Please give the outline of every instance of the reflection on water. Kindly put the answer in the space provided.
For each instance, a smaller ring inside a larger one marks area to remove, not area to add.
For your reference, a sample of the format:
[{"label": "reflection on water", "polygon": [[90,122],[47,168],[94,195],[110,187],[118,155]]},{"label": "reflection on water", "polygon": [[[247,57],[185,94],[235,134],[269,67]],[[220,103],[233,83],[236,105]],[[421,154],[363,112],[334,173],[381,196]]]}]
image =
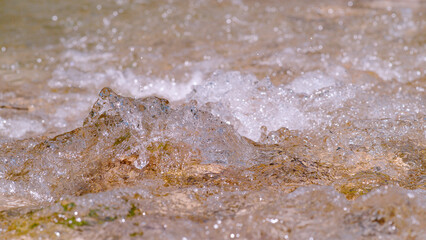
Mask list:
[{"label": "reflection on water", "polygon": [[10,239],[32,238],[53,239],[160,238],[183,239],[215,238],[220,239],[316,239],[353,238],[425,239],[425,161],[426,3],[420,0],[400,1],[250,1],[246,0],[182,1],[119,0],[111,1],[6,1],[0,1],[0,236]]}]

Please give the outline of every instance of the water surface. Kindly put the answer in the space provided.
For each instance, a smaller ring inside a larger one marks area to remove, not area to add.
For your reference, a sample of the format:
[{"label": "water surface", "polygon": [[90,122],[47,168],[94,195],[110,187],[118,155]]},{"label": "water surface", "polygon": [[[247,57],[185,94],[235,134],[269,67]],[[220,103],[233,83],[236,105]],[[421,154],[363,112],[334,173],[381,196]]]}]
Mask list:
[{"label": "water surface", "polygon": [[143,238],[196,239],[422,239],[426,237],[425,161],[426,151],[425,111],[426,93],[426,1],[304,1],[237,1],[160,1],[138,0],[94,1],[5,1],[0,2],[0,236],[9,239],[136,239]]}]

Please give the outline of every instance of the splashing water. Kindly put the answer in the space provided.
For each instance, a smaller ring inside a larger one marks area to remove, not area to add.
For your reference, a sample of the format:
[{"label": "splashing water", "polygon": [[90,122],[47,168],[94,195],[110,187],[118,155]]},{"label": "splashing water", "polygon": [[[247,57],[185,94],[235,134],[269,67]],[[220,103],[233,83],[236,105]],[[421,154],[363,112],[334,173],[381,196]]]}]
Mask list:
[{"label": "splashing water", "polygon": [[425,159],[426,153],[425,108],[425,79],[426,59],[424,1],[415,1],[281,1],[92,1],[32,2],[3,1],[0,5],[0,224],[0,239],[104,239],[109,238],[132,239],[146,238],[177,239],[421,239],[426,237]]}]

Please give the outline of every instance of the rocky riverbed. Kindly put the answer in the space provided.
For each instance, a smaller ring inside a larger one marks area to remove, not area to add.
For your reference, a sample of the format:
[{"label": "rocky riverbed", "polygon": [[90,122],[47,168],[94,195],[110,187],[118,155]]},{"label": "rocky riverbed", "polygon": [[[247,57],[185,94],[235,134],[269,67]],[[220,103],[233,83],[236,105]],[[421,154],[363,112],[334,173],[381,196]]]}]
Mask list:
[{"label": "rocky riverbed", "polygon": [[425,161],[426,157],[425,105],[426,101],[426,2],[420,0],[400,1],[306,1],[250,0],[186,1],[112,0],[105,1],[0,1],[0,239],[424,239],[426,235]]}]

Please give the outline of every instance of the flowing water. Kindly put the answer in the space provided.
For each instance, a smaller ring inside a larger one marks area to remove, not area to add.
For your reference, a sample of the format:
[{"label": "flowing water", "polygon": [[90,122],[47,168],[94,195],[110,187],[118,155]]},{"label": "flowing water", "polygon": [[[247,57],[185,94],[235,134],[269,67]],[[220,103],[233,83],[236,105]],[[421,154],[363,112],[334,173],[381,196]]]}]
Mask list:
[{"label": "flowing water", "polygon": [[63,1],[44,0],[24,1],[0,0],[0,239],[345,239],[426,239],[426,233],[426,114],[426,2],[421,0],[288,1],[220,0],[215,1],[85,0]]}]

